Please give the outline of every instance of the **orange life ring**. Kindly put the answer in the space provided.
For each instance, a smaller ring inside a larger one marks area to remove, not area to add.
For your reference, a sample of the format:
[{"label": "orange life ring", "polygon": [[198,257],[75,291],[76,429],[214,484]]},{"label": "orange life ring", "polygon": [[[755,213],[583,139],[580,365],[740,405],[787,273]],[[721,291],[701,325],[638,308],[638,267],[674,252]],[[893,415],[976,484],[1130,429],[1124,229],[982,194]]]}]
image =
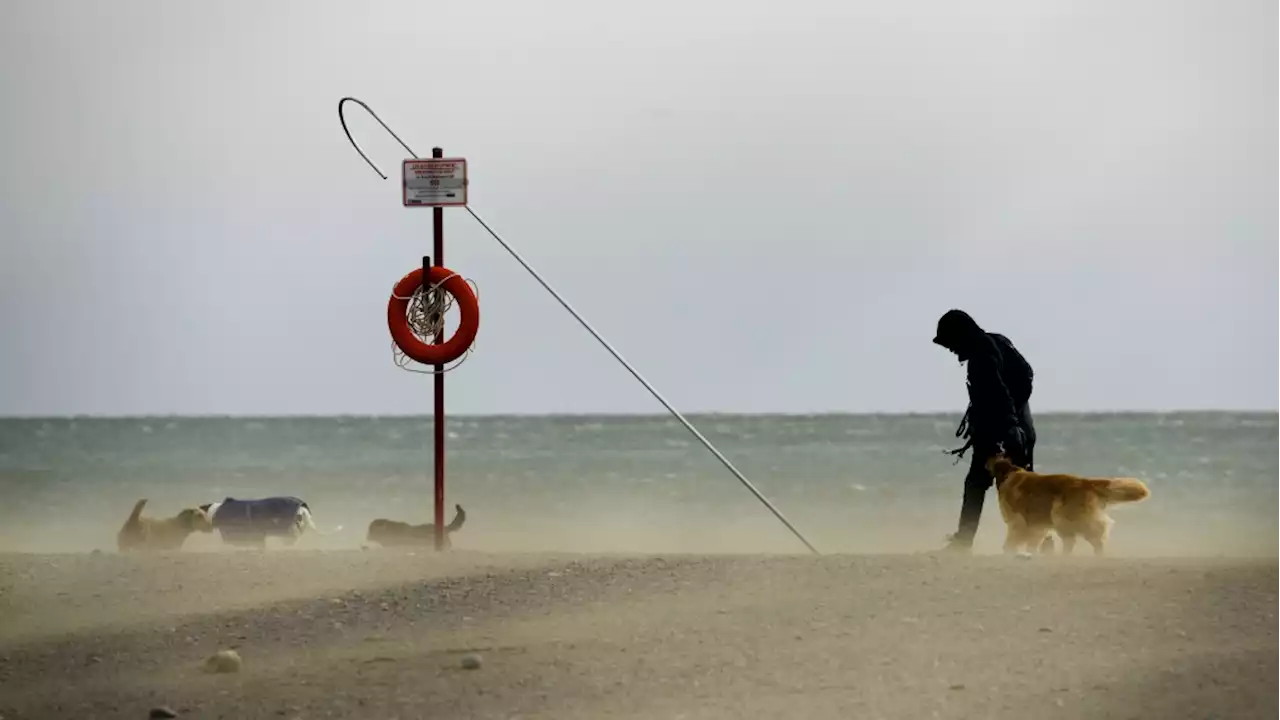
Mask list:
[{"label": "orange life ring", "polygon": [[396,284],[387,309],[388,326],[394,342],[405,355],[416,362],[428,365],[446,364],[459,358],[470,348],[478,332],[479,318],[478,300],[465,279],[445,267],[430,267],[427,285],[432,286],[443,282],[441,288],[455,299],[461,314],[459,327],[447,341],[441,344],[426,343],[419,339],[408,324],[407,312],[411,296],[423,283],[423,270],[419,267],[406,275]]}]

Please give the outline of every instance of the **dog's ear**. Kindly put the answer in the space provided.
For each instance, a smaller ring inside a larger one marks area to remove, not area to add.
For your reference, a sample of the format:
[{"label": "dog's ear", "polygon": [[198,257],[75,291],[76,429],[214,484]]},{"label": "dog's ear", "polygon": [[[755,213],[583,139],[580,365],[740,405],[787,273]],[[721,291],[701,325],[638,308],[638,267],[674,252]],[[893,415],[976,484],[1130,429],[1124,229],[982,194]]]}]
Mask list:
[{"label": "dog's ear", "polygon": [[1003,454],[993,454],[986,460],[985,467],[990,475],[996,477],[1002,474],[1001,469],[1010,464],[1008,458]]}]

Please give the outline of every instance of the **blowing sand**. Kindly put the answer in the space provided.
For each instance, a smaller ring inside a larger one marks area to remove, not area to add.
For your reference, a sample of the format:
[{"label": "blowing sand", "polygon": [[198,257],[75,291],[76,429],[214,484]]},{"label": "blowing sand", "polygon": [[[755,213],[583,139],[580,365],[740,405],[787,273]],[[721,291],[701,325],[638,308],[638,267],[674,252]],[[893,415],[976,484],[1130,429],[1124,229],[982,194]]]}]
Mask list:
[{"label": "blowing sand", "polygon": [[[167,705],[184,718],[1021,718],[1275,718],[1277,713],[1277,563],[1275,559],[1039,558],[1028,561],[1002,557],[725,555],[587,556],[294,549],[259,552],[189,552],[147,557],[110,554],[0,555],[0,717],[145,718],[151,707]],[[203,660],[223,649],[236,649],[244,663],[238,674],[203,673]]]}]

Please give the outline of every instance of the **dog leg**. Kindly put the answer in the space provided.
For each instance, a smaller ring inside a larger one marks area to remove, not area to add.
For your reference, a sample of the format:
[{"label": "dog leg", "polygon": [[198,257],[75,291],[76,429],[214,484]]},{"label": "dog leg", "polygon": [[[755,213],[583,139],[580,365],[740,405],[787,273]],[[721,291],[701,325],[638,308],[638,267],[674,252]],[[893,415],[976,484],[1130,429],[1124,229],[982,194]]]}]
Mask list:
[{"label": "dog leg", "polygon": [[1095,556],[1101,556],[1105,555],[1106,536],[1106,523],[1096,522],[1090,524],[1084,533],[1085,540],[1093,547]]},{"label": "dog leg", "polygon": [[1030,559],[1039,542],[1039,538],[1035,529],[1027,527],[1024,524],[1017,532],[1015,537],[1012,542],[1012,551],[1019,558],[1024,560]]},{"label": "dog leg", "polygon": [[[1108,546],[1112,527],[1114,524],[1114,520],[1110,517],[1104,514],[1103,518],[1104,522],[1100,543],[1104,549]],[[1102,554],[1101,552],[1097,554]]]},{"label": "dog leg", "polygon": [[1072,554],[1076,541],[1076,537],[1074,533],[1063,533],[1059,532],[1062,540],[1062,553],[1064,556],[1068,556]]},{"label": "dog leg", "polygon": [[1043,553],[1044,544],[1048,543],[1050,550],[1050,554],[1052,554],[1052,539],[1048,536],[1049,528],[1037,528],[1029,528],[1026,535],[1026,551],[1028,554],[1033,553]]},{"label": "dog leg", "polygon": [[1093,546],[1095,556],[1100,557],[1105,556],[1105,540],[1100,536],[1086,536],[1086,540]]},{"label": "dog leg", "polygon": [[1002,547],[1003,553],[1007,555],[1015,553],[1018,549],[1020,532],[1016,530],[1014,524],[1008,524],[1006,530],[1006,537]]},{"label": "dog leg", "polygon": [[[294,545],[300,538],[303,534],[306,527],[304,520],[304,516],[300,513],[295,519],[294,523],[289,526],[287,533],[280,536],[283,545],[290,547]],[[306,512],[304,507],[301,512]]]},{"label": "dog leg", "polygon": [[1055,543],[1052,535],[1046,534],[1040,546],[1039,553],[1046,555],[1053,555],[1055,552]]}]

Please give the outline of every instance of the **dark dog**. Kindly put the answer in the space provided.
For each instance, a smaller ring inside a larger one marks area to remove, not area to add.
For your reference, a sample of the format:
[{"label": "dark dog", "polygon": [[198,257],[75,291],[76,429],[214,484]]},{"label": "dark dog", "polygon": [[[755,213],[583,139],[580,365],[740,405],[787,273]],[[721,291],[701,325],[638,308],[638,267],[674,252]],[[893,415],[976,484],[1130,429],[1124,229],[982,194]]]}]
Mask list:
[{"label": "dark dog", "polygon": [[[435,527],[434,523],[416,525],[380,518],[371,522],[368,529],[367,540],[385,547],[430,547],[434,545]],[[444,545],[446,549],[451,547],[450,535],[460,529],[466,520],[466,514],[461,505],[455,505],[456,515],[452,522],[445,527]]]},{"label": "dark dog", "polygon": [[281,538],[286,545],[293,545],[304,532],[309,530],[321,535],[329,534],[320,531],[315,524],[307,503],[291,495],[251,500],[239,500],[229,497],[220,502],[201,505],[200,509],[208,513],[214,529],[218,530],[224,542],[232,545],[265,548],[266,538],[272,536]]}]

